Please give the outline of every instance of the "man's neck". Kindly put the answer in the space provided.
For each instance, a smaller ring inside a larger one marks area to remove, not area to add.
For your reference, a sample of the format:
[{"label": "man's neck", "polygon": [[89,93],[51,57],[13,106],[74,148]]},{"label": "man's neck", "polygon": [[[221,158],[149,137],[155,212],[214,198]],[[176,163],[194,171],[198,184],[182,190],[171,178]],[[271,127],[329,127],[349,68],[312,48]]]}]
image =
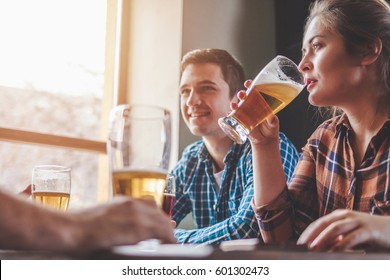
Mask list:
[{"label": "man's neck", "polygon": [[216,170],[213,171],[217,172],[222,171],[224,167],[224,163],[223,161],[230,148],[232,145],[233,141],[231,140],[226,136],[219,138],[217,138],[203,137],[203,140],[212,159],[213,159]]}]

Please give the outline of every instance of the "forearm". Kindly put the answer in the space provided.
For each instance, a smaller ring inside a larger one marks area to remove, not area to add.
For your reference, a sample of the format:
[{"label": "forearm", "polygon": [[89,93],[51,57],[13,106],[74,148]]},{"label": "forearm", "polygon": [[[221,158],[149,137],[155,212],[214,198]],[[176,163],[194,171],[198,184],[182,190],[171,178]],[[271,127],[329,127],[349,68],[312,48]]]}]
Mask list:
[{"label": "forearm", "polygon": [[259,235],[259,230],[255,216],[250,204],[253,194],[253,190],[252,186],[247,186],[245,190],[238,208],[236,214],[220,222],[210,226],[193,230],[177,230],[175,234],[178,239],[178,242],[183,243],[195,243],[218,244],[222,241],[227,240],[258,237]]},{"label": "forearm", "polygon": [[269,244],[279,244],[291,240],[294,236],[292,215],[291,200],[289,200],[289,195],[286,187],[282,192],[278,197],[278,198],[265,206],[259,207],[254,206],[252,200],[252,207],[256,215],[257,220],[258,218],[259,227],[264,243]]},{"label": "forearm", "polygon": [[75,237],[76,229],[72,227],[69,218],[66,216],[37,206],[27,201],[0,192],[0,202],[2,205],[0,213],[0,243],[0,247],[4,249],[31,249],[48,250],[65,251],[74,249],[76,239]]},{"label": "forearm", "polygon": [[172,220],[174,220],[175,221],[178,226],[180,223],[190,212],[187,208],[186,205],[187,204],[187,200],[183,195],[179,194],[177,194],[176,197],[176,201],[173,209]]},{"label": "forearm", "polygon": [[266,145],[262,144],[252,144],[253,169],[254,187],[254,202],[256,206],[261,206],[269,203],[275,199],[283,190],[286,185],[286,179],[280,155],[279,144],[277,140],[275,140]]},{"label": "forearm", "polygon": [[254,238],[259,236],[259,232],[256,220],[254,218],[249,221],[245,221],[242,219],[237,220],[233,217],[222,222],[209,227],[199,229],[191,230],[178,229],[175,231],[175,235],[179,243],[189,243],[198,244],[202,243],[207,244],[218,244],[223,241],[247,238]]}]

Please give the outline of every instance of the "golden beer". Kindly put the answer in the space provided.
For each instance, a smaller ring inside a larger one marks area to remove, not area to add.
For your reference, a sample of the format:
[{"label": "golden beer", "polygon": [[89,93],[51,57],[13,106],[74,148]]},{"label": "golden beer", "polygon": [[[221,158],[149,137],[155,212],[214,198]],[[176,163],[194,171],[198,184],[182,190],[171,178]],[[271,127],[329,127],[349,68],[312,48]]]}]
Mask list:
[{"label": "golden beer", "polygon": [[272,114],[275,114],[281,110],[286,106],[299,94],[302,89],[300,86],[290,83],[285,83],[281,82],[279,83],[268,83],[255,85],[255,90],[248,94],[246,98],[232,114],[231,116],[235,119],[245,128],[251,132],[255,127],[266,119]]},{"label": "golden beer", "polygon": [[32,195],[33,199],[38,202],[44,205],[46,205],[62,211],[66,211],[68,207],[70,197],[70,193],[52,192],[34,192]]},{"label": "golden beer", "polygon": [[125,195],[134,198],[146,198],[153,199],[159,207],[162,207],[163,195],[166,184],[167,172],[164,170],[157,169],[153,170],[143,170],[131,168],[126,169],[118,170],[112,172],[113,192],[114,195]]},{"label": "golden beer", "polygon": [[243,144],[247,139],[252,130],[258,125],[273,114],[275,114],[281,110],[287,105],[301,92],[305,85],[303,76],[298,67],[295,63],[286,57],[278,55],[264,67],[252,82],[251,86],[246,90],[246,99],[240,102],[237,109],[233,111],[227,116],[219,119],[218,122],[223,131],[236,143]]}]

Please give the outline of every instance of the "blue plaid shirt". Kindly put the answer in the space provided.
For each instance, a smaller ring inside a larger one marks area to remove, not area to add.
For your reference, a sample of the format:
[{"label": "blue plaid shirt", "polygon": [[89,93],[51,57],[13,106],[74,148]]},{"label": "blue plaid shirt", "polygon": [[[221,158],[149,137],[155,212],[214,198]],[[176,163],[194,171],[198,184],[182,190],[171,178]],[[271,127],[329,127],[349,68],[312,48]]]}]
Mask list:
[{"label": "blue plaid shirt", "polygon": [[[175,235],[179,243],[195,243],[218,244],[222,241],[228,240],[259,237],[259,228],[253,211],[250,205],[253,194],[252,154],[249,140],[242,145],[236,144],[232,145],[224,160],[225,167],[223,171],[221,185],[217,194],[216,182],[213,173],[213,161],[203,141],[197,141],[187,147],[184,151],[181,159],[172,171],[176,179],[176,201],[173,212],[173,219],[178,224],[188,213],[192,213],[193,218],[197,228],[193,230],[176,229]],[[293,144],[284,134],[280,132],[280,149],[284,170],[288,181],[292,175],[298,159],[298,154]]]}]

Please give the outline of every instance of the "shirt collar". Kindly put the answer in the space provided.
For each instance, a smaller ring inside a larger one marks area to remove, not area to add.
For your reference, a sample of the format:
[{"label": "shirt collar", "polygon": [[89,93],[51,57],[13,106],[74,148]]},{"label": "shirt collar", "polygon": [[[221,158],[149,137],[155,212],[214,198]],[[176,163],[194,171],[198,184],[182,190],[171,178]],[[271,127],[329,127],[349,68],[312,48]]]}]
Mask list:
[{"label": "shirt collar", "polygon": [[336,124],[336,126],[335,137],[337,138],[343,130],[345,132],[352,129],[347,116],[344,112],[340,117]]},{"label": "shirt collar", "polygon": [[249,141],[248,139],[244,144],[241,144],[233,143],[224,159],[224,163],[226,164],[232,161],[236,161],[240,156],[241,152],[245,145],[248,145]]},{"label": "shirt collar", "polygon": [[[244,147],[246,145],[248,145],[249,141],[249,140],[243,144],[241,144],[233,143],[229,150],[224,159],[224,162],[225,164],[229,162],[238,158],[240,157],[241,151]],[[201,147],[198,152],[199,159],[203,161],[207,160],[211,160],[211,157],[208,151],[204,142],[203,142]]]},{"label": "shirt collar", "polygon": [[198,151],[198,157],[203,161],[209,159],[210,157],[209,153],[204,142],[202,142],[202,144],[199,150]]},{"label": "shirt collar", "polygon": [[390,116],[387,121],[384,124],[377,134],[374,138],[374,146],[375,144],[376,148],[379,148],[380,143],[382,143],[383,139],[387,137],[388,137],[390,128]]},{"label": "shirt collar", "polygon": [[[346,113],[343,113],[340,117],[336,124],[336,128],[335,137],[338,137],[342,130],[343,131],[347,131],[352,129]],[[386,131],[390,129],[390,115],[387,121],[386,121],[380,130],[381,131]]]}]

